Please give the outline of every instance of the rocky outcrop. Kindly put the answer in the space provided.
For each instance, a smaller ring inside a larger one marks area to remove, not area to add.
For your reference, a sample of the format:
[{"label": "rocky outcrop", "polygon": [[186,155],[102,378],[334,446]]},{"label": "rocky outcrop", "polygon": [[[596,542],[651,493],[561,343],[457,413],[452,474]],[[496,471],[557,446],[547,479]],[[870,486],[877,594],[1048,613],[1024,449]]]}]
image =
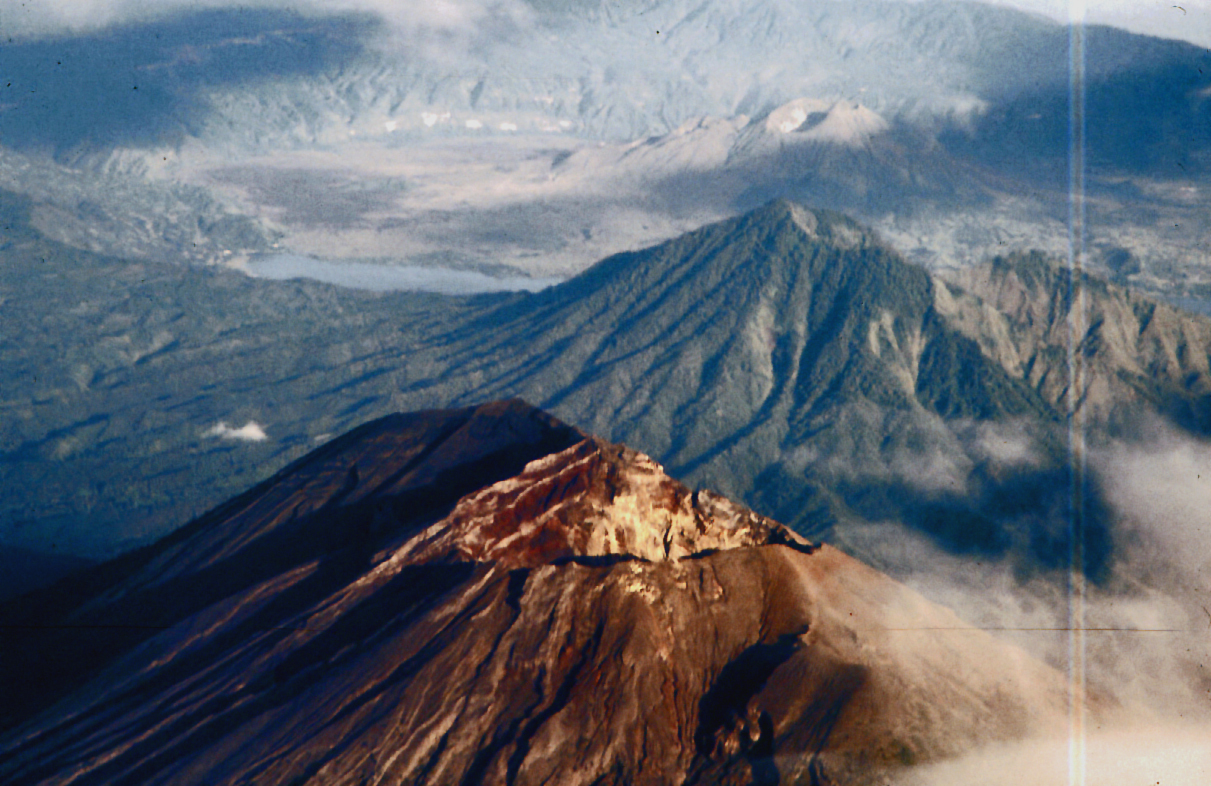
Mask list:
[{"label": "rocky outcrop", "polygon": [[1211,322],[1081,271],[1075,273],[1059,262],[1036,252],[1008,256],[949,275],[957,297],[940,284],[939,307],[961,331],[978,341],[986,355],[999,361],[1010,374],[1025,381],[1060,411],[1075,410],[1096,421],[1108,421],[1127,410],[1155,412],[1198,434],[1211,431]]},{"label": "rocky outcrop", "polygon": [[781,526],[708,491],[692,492],[666,475],[660,466],[644,455],[594,439],[586,439],[569,448],[530,463],[520,474],[462,498],[450,515],[418,535],[391,559],[413,562],[452,560],[495,563],[510,567],[535,567],[562,559],[622,557],[652,562],[677,560],[708,552],[774,543],[796,544],[805,548],[806,542]]},{"label": "rocky outcrop", "polygon": [[582,435],[518,401],[465,410],[421,413],[378,420],[323,447],[265,483],[155,545],[0,610],[0,621],[20,633],[1,655],[4,675],[23,675],[24,685],[6,684],[7,731],[0,735],[0,779],[10,783],[85,784],[474,784],[865,783],[896,768],[955,754],[972,745],[1061,728],[1070,696],[1063,676],[830,547],[811,545],[778,524],[710,493],[689,491],[641,454]]}]

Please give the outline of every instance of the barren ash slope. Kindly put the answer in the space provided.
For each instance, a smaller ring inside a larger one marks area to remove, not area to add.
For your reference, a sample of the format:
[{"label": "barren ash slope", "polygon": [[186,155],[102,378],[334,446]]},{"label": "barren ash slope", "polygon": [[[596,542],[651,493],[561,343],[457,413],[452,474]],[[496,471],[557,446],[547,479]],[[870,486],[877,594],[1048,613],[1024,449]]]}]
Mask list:
[{"label": "barren ash slope", "polygon": [[330,442],[261,485],[155,544],[0,609],[10,639],[3,649],[5,731],[0,734],[0,778],[7,783],[85,784],[674,783],[868,783],[911,763],[941,760],[975,745],[1063,729],[1070,698],[1062,675],[828,546],[809,544],[780,525],[709,492],[690,492],[642,454],[592,438],[517,400],[464,409],[388,416]]}]

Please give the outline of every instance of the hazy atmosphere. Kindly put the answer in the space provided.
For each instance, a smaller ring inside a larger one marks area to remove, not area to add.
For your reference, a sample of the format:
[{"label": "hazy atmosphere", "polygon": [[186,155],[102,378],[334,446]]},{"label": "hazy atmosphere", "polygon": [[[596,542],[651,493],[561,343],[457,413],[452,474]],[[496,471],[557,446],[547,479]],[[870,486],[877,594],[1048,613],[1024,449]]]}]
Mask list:
[{"label": "hazy atmosphere", "polygon": [[[465,29],[484,23],[485,17],[502,16],[523,20],[533,13],[522,0],[491,2],[484,0],[443,0],[431,3],[397,3],[386,0],[262,0],[256,3],[233,0],[170,0],[152,3],[145,0],[86,0],[80,3],[55,0],[35,4],[11,0],[4,0],[2,20],[7,34],[34,37],[95,30],[112,25],[146,21],[176,13],[224,7],[245,8],[284,8],[317,14],[361,12],[380,16],[399,29]],[[1002,0],[999,5],[1043,15],[1059,21],[1082,18],[1091,23],[1113,25],[1127,30],[1207,45],[1207,30],[1198,20],[1210,8],[1204,0],[1194,0],[1181,6],[1150,0]],[[1179,15],[1194,18],[1178,20]]]},{"label": "hazy atmosphere", "polygon": [[0,655],[0,780],[16,783],[634,783],[1189,784],[1211,783],[1211,214],[1211,2],[900,0],[60,1],[0,1],[0,620],[15,642]]}]

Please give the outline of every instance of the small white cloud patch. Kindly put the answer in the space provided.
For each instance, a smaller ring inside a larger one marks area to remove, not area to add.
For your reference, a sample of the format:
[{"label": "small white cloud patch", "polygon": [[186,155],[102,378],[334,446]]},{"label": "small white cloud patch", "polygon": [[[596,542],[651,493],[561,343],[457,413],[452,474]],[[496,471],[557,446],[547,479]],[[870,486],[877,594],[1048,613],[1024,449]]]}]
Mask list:
[{"label": "small white cloud patch", "polygon": [[243,426],[239,428],[232,428],[225,421],[221,421],[205,432],[202,436],[226,439],[231,439],[252,442],[260,442],[268,438],[262,426],[253,421],[249,421]]},{"label": "small white cloud patch", "polygon": [[789,118],[778,124],[779,130],[783,133],[789,133],[798,129],[807,119],[807,113],[805,109],[797,107],[792,110]]}]

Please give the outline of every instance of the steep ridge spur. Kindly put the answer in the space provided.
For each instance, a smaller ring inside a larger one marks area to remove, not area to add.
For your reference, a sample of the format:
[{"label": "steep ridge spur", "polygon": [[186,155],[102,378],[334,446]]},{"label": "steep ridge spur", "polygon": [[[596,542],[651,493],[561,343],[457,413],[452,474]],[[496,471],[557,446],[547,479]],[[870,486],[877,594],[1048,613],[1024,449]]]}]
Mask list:
[{"label": "steep ridge spur", "polygon": [[973,745],[1062,730],[1069,704],[1064,677],[830,547],[811,545],[780,525],[713,494],[687,490],[640,453],[590,438],[514,400],[471,409],[390,416],[332,441],[261,485],[152,546],[0,609],[13,638],[0,653],[4,675],[23,674],[20,686],[6,680],[0,778],[10,783],[143,784],[563,783],[568,784],[769,783],[857,784],[898,767],[956,754]]},{"label": "steep ridge spur", "polygon": [[660,458],[677,477],[738,497],[808,533],[825,534],[832,514],[819,515],[831,488],[854,476],[886,480],[907,454],[920,464],[942,461],[961,467],[975,463],[945,423],[946,419],[1055,419],[1054,410],[1028,385],[981,352],[979,344],[952,326],[936,307],[936,283],[924,269],[909,264],[861,225],[839,214],[778,201],[736,219],[716,224],[656,247],[609,258],[572,281],[470,323],[464,332],[481,337],[474,355],[454,355],[451,372],[485,381],[461,397],[463,402],[515,393],[582,427],[634,445]]},{"label": "steep ridge spur", "polygon": [[[946,279],[961,293],[975,295],[985,306],[974,319],[964,319],[973,309],[955,308],[957,326],[980,343],[988,356],[997,358],[1011,375],[1026,379],[1046,400],[1062,410],[1071,403],[1097,422],[1106,422],[1147,408],[1164,415],[1181,427],[1200,434],[1211,433],[1211,322],[1082,271],[1074,275],[1069,269],[1035,252],[996,258],[985,264],[949,274]],[[1072,344],[1082,370],[1075,384],[1069,368],[1068,344]]]}]

